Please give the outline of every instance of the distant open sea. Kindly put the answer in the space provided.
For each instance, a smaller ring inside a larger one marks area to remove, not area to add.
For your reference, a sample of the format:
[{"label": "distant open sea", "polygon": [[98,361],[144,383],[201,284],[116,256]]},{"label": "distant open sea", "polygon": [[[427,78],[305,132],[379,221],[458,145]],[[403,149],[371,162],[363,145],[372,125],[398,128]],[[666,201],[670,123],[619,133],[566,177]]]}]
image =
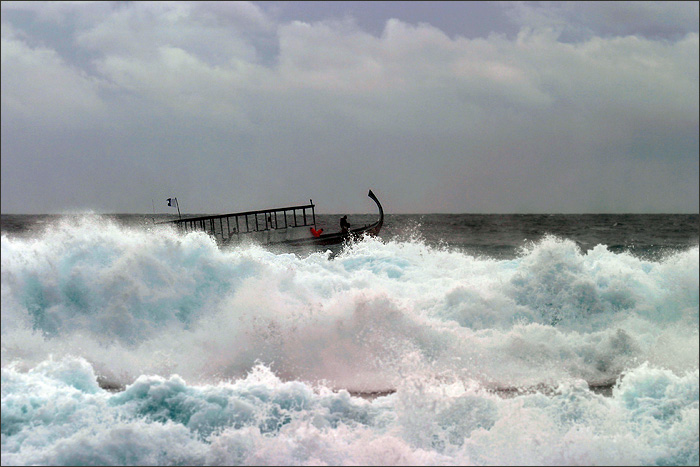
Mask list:
[{"label": "distant open sea", "polygon": [[[2,240],[2,465],[684,465],[699,465],[699,215],[477,215],[469,214],[387,215],[380,236],[345,245],[293,250],[246,244],[221,249],[203,232],[184,234],[153,222],[175,218],[135,214],[50,216],[1,214]],[[338,230],[339,215],[317,215],[317,226],[328,232]],[[354,226],[375,222],[377,214],[347,216]]]}]

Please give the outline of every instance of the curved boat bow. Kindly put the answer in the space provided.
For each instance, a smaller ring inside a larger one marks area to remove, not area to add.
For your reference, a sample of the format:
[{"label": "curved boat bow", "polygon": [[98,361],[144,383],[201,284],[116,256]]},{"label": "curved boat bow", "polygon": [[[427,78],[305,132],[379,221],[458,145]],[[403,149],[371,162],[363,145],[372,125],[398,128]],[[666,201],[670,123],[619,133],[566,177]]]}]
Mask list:
[{"label": "curved boat bow", "polygon": [[368,195],[372,200],[376,203],[379,210],[380,219],[376,223],[371,225],[366,231],[368,234],[377,235],[379,232],[383,224],[384,216],[382,205],[374,194],[370,188]]},{"label": "curved boat bow", "polygon": [[285,243],[292,245],[327,245],[338,244],[350,238],[358,238],[365,234],[372,235],[377,235],[382,228],[384,217],[383,207],[370,188],[368,195],[377,205],[379,212],[379,220],[372,224],[350,230],[346,232],[338,232],[323,234],[317,237],[309,238],[286,242]]}]

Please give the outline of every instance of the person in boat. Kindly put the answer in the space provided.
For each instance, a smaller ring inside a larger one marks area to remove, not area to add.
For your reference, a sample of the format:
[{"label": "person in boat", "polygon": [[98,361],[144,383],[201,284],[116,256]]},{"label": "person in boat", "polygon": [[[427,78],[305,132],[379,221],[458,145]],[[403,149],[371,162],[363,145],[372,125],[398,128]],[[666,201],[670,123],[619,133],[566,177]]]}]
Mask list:
[{"label": "person in boat", "polygon": [[350,225],[347,219],[347,215],[344,215],[340,220],[340,224],[341,230],[343,234],[347,234],[350,227]]}]

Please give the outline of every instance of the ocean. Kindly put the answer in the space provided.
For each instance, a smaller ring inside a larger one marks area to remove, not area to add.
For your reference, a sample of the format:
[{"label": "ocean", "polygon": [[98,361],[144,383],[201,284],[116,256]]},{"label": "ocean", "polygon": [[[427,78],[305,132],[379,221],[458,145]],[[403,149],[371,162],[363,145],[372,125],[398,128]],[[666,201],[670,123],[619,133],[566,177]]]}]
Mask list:
[{"label": "ocean", "polygon": [[[699,215],[387,215],[380,236],[338,246],[289,250],[247,243],[221,249],[204,232],[182,234],[143,215],[98,215],[42,216],[1,215],[2,278],[2,465],[699,465]],[[317,215],[319,227],[337,231],[339,215]],[[376,215],[348,215],[352,225],[374,222]]]}]

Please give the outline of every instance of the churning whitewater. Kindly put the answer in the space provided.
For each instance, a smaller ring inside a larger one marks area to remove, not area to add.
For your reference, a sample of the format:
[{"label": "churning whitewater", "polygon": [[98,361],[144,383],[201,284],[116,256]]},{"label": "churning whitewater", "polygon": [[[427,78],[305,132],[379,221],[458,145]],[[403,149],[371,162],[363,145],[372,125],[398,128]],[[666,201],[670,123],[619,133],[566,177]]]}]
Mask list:
[{"label": "churning whitewater", "polygon": [[2,235],[2,464],[131,465],[176,464],[278,465],[401,464],[424,465],[698,464],[698,393],[699,253],[697,244],[650,259],[600,244],[584,251],[573,239],[546,235],[505,260],[427,244],[419,236],[390,239],[365,238],[336,252],[283,253],[248,244],[221,250],[205,233],[180,234],[170,229],[128,227],[98,216],[87,216],[78,221],[60,220],[34,238]]}]

